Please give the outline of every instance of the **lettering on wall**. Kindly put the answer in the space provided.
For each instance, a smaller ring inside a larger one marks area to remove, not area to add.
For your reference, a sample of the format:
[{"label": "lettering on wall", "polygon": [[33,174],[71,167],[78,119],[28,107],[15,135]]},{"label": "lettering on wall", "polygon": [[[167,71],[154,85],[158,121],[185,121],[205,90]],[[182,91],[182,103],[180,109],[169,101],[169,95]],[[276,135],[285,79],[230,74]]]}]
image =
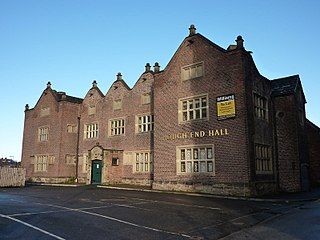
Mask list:
[{"label": "lettering on wall", "polygon": [[166,140],[185,139],[199,138],[208,137],[213,137],[229,135],[228,129],[214,129],[205,131],[201,130],[201,131],[188,132],[174,133],[166,135],[162,137],[162,140]]}]

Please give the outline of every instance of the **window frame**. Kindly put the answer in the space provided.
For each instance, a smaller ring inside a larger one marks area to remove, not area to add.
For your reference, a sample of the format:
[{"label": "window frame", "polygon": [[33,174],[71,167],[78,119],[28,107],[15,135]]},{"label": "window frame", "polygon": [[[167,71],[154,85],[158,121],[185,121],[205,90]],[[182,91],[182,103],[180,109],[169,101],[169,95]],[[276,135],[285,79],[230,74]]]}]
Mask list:
[{"label": "window frame", "polygon": [[201,77],[203,77],[205,72],[204,65],[204,61],[200,61],[192,64],[186,65],[181,67],[181,80],[184,81],[195,79]]},{"label": "window frame", "polygon": [[125,131],[126,133],[125,127],[126,129],[126,120],[123,116],[123,118],[118,118],[110,119],[108,124],[109,128],[108,135],[110,137],[122,136],[125,136]]},{"label": "window frame", "polygon": [[97,122],[94,122],[90,123],[84,124],[84,136],[83,138],[87,140],[98,139],[99,137],[99,123]]},{"label": "window frame", "polygon": [[49,127],[47,126],[42,126],[38,128],[38,142],[48,142],[49,140]]},{"label": "window frame", "polygon": [[46,172],[48,171],[49,159],[49,155],[45,154],[40,154],[42,155],[35,155],[34,172]]},{"label": "window frame", "polygon": [[[144,113],[146,114],[142,114],[136,115],[135,127],[136,125],[135,130],[136,134],[140,134],[153,132],[154,130],[154,115],[150,113]],[[140,119],[141,117],[141,121]]]},{"label": "window frame", "polygon": [[273,166],[272,149],[270,145],[255,143],[254,147],[255,165],[255,173],[258,175],[269,174],[273,174]]},{"label": "window frame", "polygon": [[116,111],[118,110],[122,110],[122,104],[123,102],[122,98],[117,98],[119,99],[114,99],[113,102],[113,110]]},{"label": "window frame", "polygon": [[141,94],[141,105],[147,105],[151,103],[151,92],[148,92]]},{"label": "window frame", "polygon": [[176,174],[182,176],[192,176],[196,175],[215,176],[215,155],[214,144],[201,144],[197,145],[176,146]]},{"label": "window frame", "polygon": [[262,120],[268,121],[269,117],[268,116],[269,111],[268,110],[268,100],[267,98],[260,95],[256,93],[253,93],[253,100],[254,112],[254,116],[259,119],[264,119]]},{"label": "window frame", "polygon": [[133,163],[133,173],[153,173],[153,153],[152,151],[148,151],[143,150],[139,151],[135,151],[133,155],[134,156]]},{"label": "window frame", "polygon": [[[184,98],[180,98],[178,101],[178,120],[179,124],[189,123],[194,121],[198,121],[209,120],[209,98],[207,93],[203,94]],[[205,99],[206,106],[203,106],[203,99]],[[192,100],[192,108],[190,108],[190,104]],[[199,107],[197,107],[197,99],[198,101]],[[186,104],[186,108],[185,106],[184,104]],[[196,117],[199,116],[199,118]],[[191,118],[192,115],[192,120]]]}]

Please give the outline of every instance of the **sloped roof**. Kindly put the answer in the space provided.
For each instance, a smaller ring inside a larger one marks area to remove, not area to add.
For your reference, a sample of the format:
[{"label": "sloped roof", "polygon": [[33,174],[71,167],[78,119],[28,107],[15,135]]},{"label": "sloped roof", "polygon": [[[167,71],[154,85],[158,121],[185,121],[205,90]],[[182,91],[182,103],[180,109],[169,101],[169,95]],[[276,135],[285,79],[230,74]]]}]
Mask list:
[{"label": "sloped roof", "polygon": [[298,75],[292,75],[294,76],[290,76],[282,78],[271,80],[272,95],[274,96],[278,96],[292,94],[296,91],[297,85],[299,84],[300,80]]},{"label": "sloped roof", "polygon": [[65,94],[65,92],[57,92],[56,90],[52,90],[55,95],[57,99],[57,101],[66,101],[68,102],[81,104],[83,101],[83,99],[81,98],[79,98],[71,96]]}]

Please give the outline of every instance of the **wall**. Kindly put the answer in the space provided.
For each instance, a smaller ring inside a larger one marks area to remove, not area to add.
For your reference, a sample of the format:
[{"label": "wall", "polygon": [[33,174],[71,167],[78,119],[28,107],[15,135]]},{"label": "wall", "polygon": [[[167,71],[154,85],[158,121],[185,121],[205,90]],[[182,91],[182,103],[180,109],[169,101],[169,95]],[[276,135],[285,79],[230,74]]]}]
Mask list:
[{"label": "wall", "polygon": [[320,183],[320,128],[315,125],[311,122],[307,121],[308,142],[309,148],[309,157],[310,163],[309,161],[310,167],[310,176],[311,184],[314,185],[319,185]]},{"label": "wall", "polygon": [[299,191],[301,190],[300,181],[300,167],[299,154],[297,122],[297,118],[295,108],[295,100],[294,95],[288,95],[286,96],[276,97],[274,101],[275,105],[275,109],[277,110],[276,117],[276,129],[278,150],[277,153],[278,157],[279,179],[279,184],[280,190],[290,192]]},{"label": "wall", "polygon": [[21,187],[25,186],[26,169],[24,168],[11,168],[3,167],[5,168],[0,168],[0,187]]},{"label": "wall", "polygon": [[[249,168],[248,164],[246,122],[247,113],[242,60],[242,51],[227,52],[209,41],[200,35],[195,35],[186,39],[181,45],[163,72],[155,74],[154,93],[155,117],[155,160],[154,187],[163,189],[167,186],[173,190],[175,185],[178,191],[181,187],[188,188],[188,185],[212,185],[227,184],[236,192],[236,182],[247,192],[249,179]],[[203,145],[210,144],[214,145],[215,167],[215,175],[197,174],[177,174],[177,147],[189,145]],[[179,123],[179,99],[203,94],[208,94],[209,118],[191,122]],[[234,93],[236,100],[236,118],[217,121],[217,108],[216,97]],[[204,62],[204,76],[188,80],[181,80],[181,68],[197,62]],[[226,129],[228,133],[212,136],[208,134],[200,138],[165,139],[167,135],[178,133],[204,131]],[[204,192],[210,188],[203,187]]]}]

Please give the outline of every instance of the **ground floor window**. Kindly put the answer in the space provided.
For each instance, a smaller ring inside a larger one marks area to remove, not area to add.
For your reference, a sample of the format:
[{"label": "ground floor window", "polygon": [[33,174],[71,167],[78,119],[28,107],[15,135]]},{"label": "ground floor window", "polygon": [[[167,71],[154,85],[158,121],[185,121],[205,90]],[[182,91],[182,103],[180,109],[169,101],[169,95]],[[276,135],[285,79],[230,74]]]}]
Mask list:
[{"label": "ground floor window", "polygon": [[177,147],[177,174],[190,174],[188,175],[197,174],[207,174],[214,175],[215,170],[214,167],[214,150],[213,145],[197,145],[195,146],[183,146]]},{"label": "ground floor window", "polygon": [[255,157],[256,173],[259,174],[269,174],[273,172],[272,162],[272,158],[271,147],[267,145],[257,144],[255,144]]},{"label": "ground floor window", "polygon": [[143,173],[148,172],[153,172],[153,156],[151,152],[136,152],[135,155],[135,161],[134,172],[139,172]]},{"label": "ground floor window", "polygon": [[35,172],[43,172],[47,171],[48,163],[48,155],[37,155],[35,159],[35,165],[34,163],[35,170],[34,168]]}]

